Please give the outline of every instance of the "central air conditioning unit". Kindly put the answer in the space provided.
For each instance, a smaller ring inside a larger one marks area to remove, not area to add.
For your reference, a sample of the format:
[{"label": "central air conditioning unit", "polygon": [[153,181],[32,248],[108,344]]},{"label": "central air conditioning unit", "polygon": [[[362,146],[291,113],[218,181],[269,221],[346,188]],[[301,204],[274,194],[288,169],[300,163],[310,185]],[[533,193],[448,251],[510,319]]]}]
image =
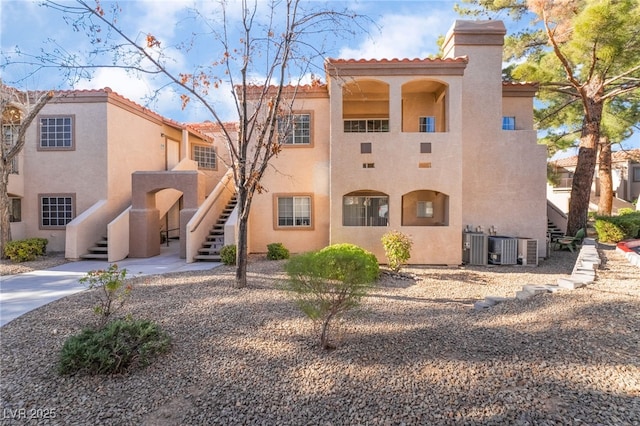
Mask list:
[{"label": "central air conditioning unit", "polygon": [[539,257],[538,250],[538,240],[530,238],[518,237],[518,259],[520,264],[527,266],[538,266]]},{"label": "central air conditioning unit", "polygon": [[479,232],[463,232],[463,263],[470,265],[487,265],[488,257],[488,244],[487,235]]},{"label": "central air conditioning unit", "polygon": [[488,236],[488,253],[489,263],[499,265],[513,265],[517,264],[518,254],[518,241],[516,238],[504,236]]}]

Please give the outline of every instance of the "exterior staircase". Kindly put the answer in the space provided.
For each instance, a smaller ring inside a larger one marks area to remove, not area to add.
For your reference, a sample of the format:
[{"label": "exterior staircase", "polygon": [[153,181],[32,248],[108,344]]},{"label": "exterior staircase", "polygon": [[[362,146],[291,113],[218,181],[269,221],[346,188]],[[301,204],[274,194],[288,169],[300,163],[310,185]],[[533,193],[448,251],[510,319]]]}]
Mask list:
[{"label": "exterior staircase", "polygon": [[89,248],[89,253],[80,256],[81,259],[90,260],[101,260],[108,261],[108,240],[106,236],[103,236],[101,240],[95,243],[95,246]]},{"label": "exterior staircase", "polygon": [[564,232],[555,225],[552,221],[548,219],[548,223],[547,234],[550,242],[553,242],[560,238],[564,237]]},{"label": "exterior staircase", "polygon": [[237,204],[237,197],[234,195],[225,207],[217,221],[210,231],[206,240],[198,251],[198,254],[193,258],[198,261],[220,262],[220,250],[224,245],[224,230],[226,222]]}]

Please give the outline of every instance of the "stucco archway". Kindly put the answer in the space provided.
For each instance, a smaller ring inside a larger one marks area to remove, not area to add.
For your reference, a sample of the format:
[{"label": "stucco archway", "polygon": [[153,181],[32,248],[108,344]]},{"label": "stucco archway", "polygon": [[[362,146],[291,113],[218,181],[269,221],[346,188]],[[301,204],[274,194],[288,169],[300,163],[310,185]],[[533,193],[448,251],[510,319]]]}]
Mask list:
[{"label": "stucco archway", "polygon": [[204,176],[198,172],[193,170],[186,171],[136,172],[132,174],[132,207],[130,213],[130,240],[129,257],[136,258],[147,258],[160,254],[160,222],[159,211],[156,207],[156,192],[169,188],[178,190],[183,193],[183,207],[180,212],[180,258],[186,258],[186,244],[185,233],[186,225],[205,199],[205,187]]}]

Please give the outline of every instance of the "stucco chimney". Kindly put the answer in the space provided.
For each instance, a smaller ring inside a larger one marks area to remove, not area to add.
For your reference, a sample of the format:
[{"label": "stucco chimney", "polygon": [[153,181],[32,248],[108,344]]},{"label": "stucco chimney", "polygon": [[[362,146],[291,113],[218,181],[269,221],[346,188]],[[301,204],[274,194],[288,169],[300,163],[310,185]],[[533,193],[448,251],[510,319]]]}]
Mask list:
[{"label": "stucco chimney", "polygon": [[[504,39],[506,29],[502,21],[496,20],[471,21],[467,20],[457,20],[446,35],[443,50],[446,59],[464,56],[468,57],[468,63],[464,73],[463,84],[463,120],[466,129],[472,129],[478,136],[482,137],[483,129],[487,130],[487,138],[501,126],[502,106],[502,59]],[[477,113],[482,110],[482,114]]]}]

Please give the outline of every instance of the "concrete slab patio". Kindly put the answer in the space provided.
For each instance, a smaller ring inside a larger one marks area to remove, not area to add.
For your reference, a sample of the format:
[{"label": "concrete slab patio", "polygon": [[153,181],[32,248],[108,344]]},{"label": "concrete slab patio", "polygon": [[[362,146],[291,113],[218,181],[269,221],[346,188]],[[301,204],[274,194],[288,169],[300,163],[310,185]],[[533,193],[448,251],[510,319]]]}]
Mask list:
[{"label": "concrete slab patio", "polygon": [[[46,270],[30,272],[16,275],[0,276],[0,327],[25,313],[59,299],[86,289],[79,281],[88,271],[108,268],[112,264],[105,261],[78,261],[64,264]],[[160,255],[148,258],[134,259],[125,259],[116,263],[122,268],[127,268],[129,277],[213,269],[221,263],[204,262],[188,263],[183,259],[179,258],[179,242],[173,240],[169,246],[162,246]]]}]

